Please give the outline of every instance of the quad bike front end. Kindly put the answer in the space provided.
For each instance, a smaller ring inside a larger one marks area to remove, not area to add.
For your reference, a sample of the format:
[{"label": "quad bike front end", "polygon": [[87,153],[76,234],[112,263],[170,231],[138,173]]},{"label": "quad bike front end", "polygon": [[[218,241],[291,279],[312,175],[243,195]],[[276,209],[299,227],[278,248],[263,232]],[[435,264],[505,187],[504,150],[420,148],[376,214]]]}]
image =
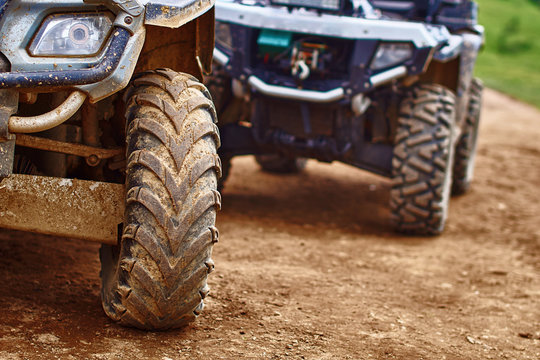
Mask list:
[{"label": "quad bike front end", "polygon": [[[466,131],[475,86],[472,79],[474,63],[483,39],[483,28],[476,23],[476,5],[469,0],[413,1],[369,1],[268,0],[255,2],[239,0],[218,0],[216,6],[216,45],[214,59],[218,66],[215,76],[208,83],[214,93],[220,120],[223,146],[220,151],[226,167],[230,158],[237,155],[254,154],[263,170],[283,172],[300,171],[301,159],[312,158],[325,162],[340,161],[394,179],[396,196],[391,205],[394,211],[394,224],[399,231],[426,234],[437,234],[444,228],[451,178],[446,181],[453,159],[453,148]],[[417,135],[420,147],[404,149],[400,143]],[[463,183],[470,183],[471,171],[467,161],[468,175],[462,175]],[[424,117],[415,125],[405,116]],[[445,132],[446,140],[436,140],[437,132]],[[402,162],[410,158],[416,158],[414,166]],[[415,134],[424,127],[422,121],[426,122],[424,135]],[[427,159],[417,158],[420,153],[432,158]],[[437,124],[442,117],[449,123]]]},{"label": "quad bike front end", "polygon": [[220,143],[215,111],[210,95],[200,81],[211,68],[214,31],[214,1],[135,0],[129,1],[99,0],[1,0],[0,5],[0,203],[0,227],[101,242],[102,303],[106,314],[121,324],[155,330],[184,326],[202,311],[202,300],[208,292],[207,275],[213,268],[211,249],[217,238],[215,215],[221,200],[216,188],[221,169],[216,150]]},{"label": "quad bike front end", "polygon": [[[218,111],[229,88],[231,97],[223,101],[228,102],[248,98],[276,112],[288,107],[294,113],[269,115],[276,119],[290,116],[289,127],[270,123],[269,127],[281,129],[273,133],[263,130],[264,134],[238,127],[238,117],[250,120],[253,114],[236,113],[230,118],[227,113],[222,114],[223,152],[225,157],[254,151],[253,144],[257,145],[256,152],[267,152],[278,143],[282,153],[286,147],[294,148],[295,156],[316,158],[323,161],[342,160],[384,175],[389,173],[393,150],[372,144],[335,140],[335,124],[332,119],[337,109],[345,111],[348,117],[362,117],[374,101],[371,95],[395,82],[412,83],[425,73],[434,57],[443,64],[458,58],[464,42],[462,36],[451,34],[445,26],[382,17],[368,2],[360,2],[357,8],[346,11],[345,1],[336,1],[334,9],[313,5],[314,9],[306,9],[307,2],[300,2],[298,6],[284,6],[278,1],[253,4],[247,2],[222,0],[216,4],[216,46],[213,59],[218,64],[217,77],[230,84],[215,93]],[[359,149],[352,154],[351,150],[354,145]]]}]

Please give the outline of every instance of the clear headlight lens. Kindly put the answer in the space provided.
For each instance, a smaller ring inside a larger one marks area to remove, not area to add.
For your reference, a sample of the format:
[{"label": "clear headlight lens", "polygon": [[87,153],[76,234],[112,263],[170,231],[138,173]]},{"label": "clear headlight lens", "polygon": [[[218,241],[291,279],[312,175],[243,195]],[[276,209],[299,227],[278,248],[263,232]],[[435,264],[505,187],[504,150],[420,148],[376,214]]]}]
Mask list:
[{"label": "clear headlight lens", "polygon": [[88,56],[97,55],[108,36],[113,24],[114,18],[112,14],[107,12],[100,13],[80,13],[58,14],[47,16],[38,31],[28,50],[32,56]]},{"label": "clear headlight lens", "polygon": [[216,44],[223,48],[227,50],[232,50],[232,36],[230,26],[230,24],[221,22],[216,20],[215,35],[215,40]]},{"label": "clear headlight lens", "polygon": [[413,53],[413,49],[411,44],[407,43],[381,43],[378,48],[375,55],[370,67],[373,70],[377,70],[382,69],[399,64],[411,58]]}]

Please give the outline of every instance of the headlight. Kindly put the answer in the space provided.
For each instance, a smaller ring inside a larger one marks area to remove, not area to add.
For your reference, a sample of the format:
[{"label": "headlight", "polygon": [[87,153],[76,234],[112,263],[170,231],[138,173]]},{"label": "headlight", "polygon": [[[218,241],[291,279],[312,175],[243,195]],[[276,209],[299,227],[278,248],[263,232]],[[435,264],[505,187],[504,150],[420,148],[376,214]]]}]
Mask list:
[{"label": "headlight", "polygon": [[32,56],[92,56],[97,54],[100,50],[108,37],[114,18],[112,14],[105,12],[100,13],[80,13],[58,14],[48,16],[43,22],[32,42],[28,50]]},{"label": "headlight", "polygon": [[386,68],[392,66],[397,65],[411,58],[413,53],[412,45],[408,43],[381,43],[378,48],[375,55],[370,67],[373,70],[377,70]]},{"label": "headlight", "polygon": [[230,24],[217,21],[216,20],[215,37],[216,44],[222,47],[227,50],[232,50],[232,37],[230,28]]},{"label": "headlight", "polygon": [[336,11],[342,9],[342,4],[341,0],[271,0],[272,3],[278,5],[290,6],[299,7],[314,8],[326,10],[334,10]]}]

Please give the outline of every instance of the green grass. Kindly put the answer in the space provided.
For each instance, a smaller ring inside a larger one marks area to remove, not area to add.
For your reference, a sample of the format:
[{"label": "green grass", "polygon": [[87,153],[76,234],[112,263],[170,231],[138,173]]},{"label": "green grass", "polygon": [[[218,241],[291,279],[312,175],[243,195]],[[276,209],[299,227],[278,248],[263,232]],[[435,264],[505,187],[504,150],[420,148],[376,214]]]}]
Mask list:
[{"label": "green grass", "polygon": [[482,79],[486,85],[532,104],[540,108],[540,0],[477,0],[480,8],[480,24],[486,27],[486,45],[477,62],[476,75]]}]

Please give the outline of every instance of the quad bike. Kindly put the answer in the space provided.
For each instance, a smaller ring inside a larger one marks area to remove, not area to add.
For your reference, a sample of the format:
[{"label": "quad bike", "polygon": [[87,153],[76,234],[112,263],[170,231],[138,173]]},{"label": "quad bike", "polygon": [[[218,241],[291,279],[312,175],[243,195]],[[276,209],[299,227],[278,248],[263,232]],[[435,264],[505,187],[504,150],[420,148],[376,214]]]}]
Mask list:
[{"label": "quad bike", "polygon": [[219,239],[214,219],[220,206],[220,196],[216,189],[221,170],[217,149],[220,143],[215,110],[210,94],[201,82],[203,74],[211,71],[215,21],[213,0],[0,0],[0,227],[101,242],[102,305],[107,315],[120,324],[145,329],[156,330],[180,327],[195,319],[203,307],[203,300],[208,293],[207,276],[213,269],[212,246]]},{"label": "quad bike", "polygon": [[433,235],[441,232],[445,224],[450,193],[461,194],[467,190],[472,179],[479,119],[482,84],[472,76],[475,60],[483,42],[483,27],[477,24],[477,4],[468,0],[376,1],[358,0],[218,0],[216,4],[216,46],[213,57],[217,67],[207,84],[214,97],[219,116],[222,145],[220,151],[226,176],[232,156],[254,154],[264,170],[276,172],[300,172],[307,157],[325,162],[340,161],[392,179],[390,202],[393,226],[402,233]]}]

